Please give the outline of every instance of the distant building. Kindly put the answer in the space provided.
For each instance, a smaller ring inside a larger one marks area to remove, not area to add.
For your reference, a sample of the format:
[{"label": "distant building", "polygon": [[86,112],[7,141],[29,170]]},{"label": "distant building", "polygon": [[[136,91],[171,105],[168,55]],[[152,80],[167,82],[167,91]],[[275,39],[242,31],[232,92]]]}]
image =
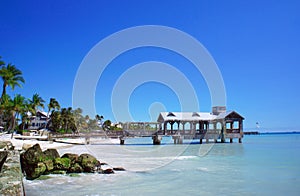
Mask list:
[{"label": "distant building", "polygon": [[35,116],[31,116],[30,119],[30,121],[28,129],[31,130],[36,130],[40,129],[45,128],[49,119],[46,112],[40,111],[39,110],[37,111]]}]

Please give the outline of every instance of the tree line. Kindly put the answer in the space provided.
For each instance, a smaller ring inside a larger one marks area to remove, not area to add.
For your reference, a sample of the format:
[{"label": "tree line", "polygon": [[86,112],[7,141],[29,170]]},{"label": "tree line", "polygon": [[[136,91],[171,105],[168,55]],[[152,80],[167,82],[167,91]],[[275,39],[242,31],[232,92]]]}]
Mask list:
[{"label": "tree line", "polygon": [[[0,76],[3,82],[2,89],[2,93],[0,99],[0,126],[4,131],[13,132],[16,130],[21,131],[28,129],[30,125],[30,119],[37,114],[38,109],[44,109],[46,102],[37,92],[31,98],[27,98],[18,93],[12,97],[6,93],[7,88],[13,90],[17,87],[23,87],[25,80],[22,75],[22,71],[20,70],[14,65],[10,63],[6,64],[0,56]],[[100,129],[99,124],[103,125],[105,130],[106,129],[110,128],[111,121],[107,120],[103,123],[104,116],[96,115],[94,119],[86,115],[84,117],[82,109],[78,108],[73,110],[72,107],[62,108],[59,103],[55,98],[51,98],[46,106],[48,110],[47,117],[47,124],[42,128],[46,128],[54,132],[61,133],[67,133],[97,130]]]}]

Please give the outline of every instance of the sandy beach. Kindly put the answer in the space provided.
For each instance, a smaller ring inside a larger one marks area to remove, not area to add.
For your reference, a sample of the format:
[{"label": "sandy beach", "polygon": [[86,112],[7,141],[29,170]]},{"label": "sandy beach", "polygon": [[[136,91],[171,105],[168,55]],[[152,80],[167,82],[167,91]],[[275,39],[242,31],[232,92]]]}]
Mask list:
[{"label": "sandy beach", "polygon": [[30,140],[26,140],[16,139],[15,138],[11,139],[11,134],[2,134],[0,137],[0,141],[11,141],[16,150],[21,150],[24,144],[33,145],[38,143],[41,147],[43,151],[44,150],[51,148],[59,149],[64,148],[68,148],[74,145],[72,145],[72,144],[56,142],[48,141]]},{"label": "sandy beach", "polygon": [[[56,141],[44,141],[33,139],[23,139],[25,140],[19,139],[14,139],[16,138],[11,139],[11,134],[1,134],[0,137],[0,141],[11,141],[16,150],[21,150],[24,144],[33,145],[38,143],[41,147],[43,151],[44,150],[51,148],[60,149],[69,148],[75,145],[84,145],[86,141],[85,142],[85,138],[79,138],[75,139],[67,138],[56,139]],[[119,144],[119,139],[101,138],[91,138],[90,140],[90,144],[105,144],[109,145],[114,144]]]}]

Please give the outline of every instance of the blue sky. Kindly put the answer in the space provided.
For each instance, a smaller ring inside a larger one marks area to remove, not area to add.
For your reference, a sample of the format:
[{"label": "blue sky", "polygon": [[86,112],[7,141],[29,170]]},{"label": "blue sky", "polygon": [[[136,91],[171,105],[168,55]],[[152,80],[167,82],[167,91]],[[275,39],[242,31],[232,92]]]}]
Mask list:
[{"label": "blue sky", "polygon": [[[23,73],[26,83],[23,88],[8,92],[12,95],[20,93],[27,97],[31,97],[35,93],[39,93],[47,102],[50,97],[54,97],[65,107],[72,105],[72,95],[73,85],[77,70],[86,54],[91,50],[93,46],[106,37],[123,29],[141,25],[163,25],[176,28],[189,34],[203,44],[213,57],[221,71],[226,89],[228,109],[237,111],[246,117],[245,128],[254,128],[256,121],[260,123],[262,129],[300,129],[300,122],[298,116],[300,109],[299,75],[300,63],[300,3],[296,1],[241,1],[237,0],[221,1],[174,1],[170,0],[162,1],[52,1],[0,1],[0,54],[5,62],[15,64]],[[110,104],[112,88],[122,73],[135,64],[147,61],[159,61],[171,64],[187,76],[196,90],[201,111],[210,111],[211,105],[210,95],[204,79],[195,69],[191,63],[176,53],[166,50],[150,47],[131,50],[115,58],[106,68],[99,80],[95,96],[97,113],[102,114],[107,119],[114,119]],[[176,111],[180,110],[178,99],[172,89],[159,83],[152,82],[139,86],[132,94],[128,103],[130,111],[135,120],[150,120],[148,111],[151,104],[161,102],[168,111]]]}]

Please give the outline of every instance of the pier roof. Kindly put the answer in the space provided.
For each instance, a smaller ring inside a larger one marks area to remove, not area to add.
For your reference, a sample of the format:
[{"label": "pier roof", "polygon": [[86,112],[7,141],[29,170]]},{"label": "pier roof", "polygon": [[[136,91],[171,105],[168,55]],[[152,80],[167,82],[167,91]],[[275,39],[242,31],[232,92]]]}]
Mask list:
[{"label": "pier roof", "polygon": [[243,118],[241,115],[234,111],[226,111],[228,112],[223,112],[217,115],[207,112],[161,112],[158,117],[157,121],[159,122],[170,121],[203,121],[218,120],[228,118],[240,118],[244,120],[244,116]]},{"label": "pier roof", "polygon": [[180,120],[181,121],[204,121],[213,120],[217,118],[217,115],[213,115],[212,113],[206,112],[161,112],[159,116],[157,121],[159,122],[170,121]]},{"label": "pier roof", "polygon": [[244,120],[244,117],[237,113],[238,112],[232,111],[226,111],[228,112],[220,113],[217,117],[217,119],[232,118],[240,118]]}]

